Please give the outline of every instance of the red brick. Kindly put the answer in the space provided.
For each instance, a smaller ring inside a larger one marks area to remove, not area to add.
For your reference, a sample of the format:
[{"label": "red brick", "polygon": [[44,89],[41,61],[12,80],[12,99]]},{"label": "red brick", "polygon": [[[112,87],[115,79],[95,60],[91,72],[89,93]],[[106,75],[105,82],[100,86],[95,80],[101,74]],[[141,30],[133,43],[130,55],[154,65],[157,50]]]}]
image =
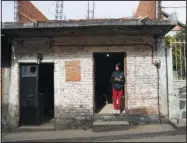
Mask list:
[{"label": "red brick", "polygon": [[19,21],[17,22],[24,23],[28,23],[33,22],[30,19],[37,21],[48,21],[48,20],[45,15],[40,12],[30,1],[18,1],[18,13]]},{"label": "red brick", "polygon": [[150,20],[151,19],[156,19],[156,1],[140,1],[135,15],[136,17],[140,17],[141,15],[141,17],[148,16]]},{"label": "red brick", "polygon": [[71,82],[69,81],[74,82],[80,81],[81,74],[80,67],[80,61],[78,60],[74,60],[76,61],[66,61],[65,63],[66,77],[66,82]]}]

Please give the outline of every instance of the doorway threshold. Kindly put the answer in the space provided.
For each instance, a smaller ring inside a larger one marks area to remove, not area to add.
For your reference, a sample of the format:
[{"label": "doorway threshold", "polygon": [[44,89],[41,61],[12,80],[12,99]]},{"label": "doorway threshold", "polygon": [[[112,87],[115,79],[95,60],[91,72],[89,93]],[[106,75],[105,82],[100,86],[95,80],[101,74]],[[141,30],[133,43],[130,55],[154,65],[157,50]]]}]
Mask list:
[{"label": "doorway threshold", "polygon": [[27,125],[29,126],[25,125],[18,127],[16,132],[28,132],[43,131],[54,131],[54,120],[53,119],[49,121],[44,123],[45,124],[37,125]]},{"label": "doorway threshold", "polygon": [[[114,108],[113,110],[113,104],[107,104],[103,106],[102,109],[96,114],[105,115],[113,115],[114,113],[113,112]],[[125,114],[125,110],[123,110],[123,112],[122,110],[120,114],[124,114],[123,115]]]}]

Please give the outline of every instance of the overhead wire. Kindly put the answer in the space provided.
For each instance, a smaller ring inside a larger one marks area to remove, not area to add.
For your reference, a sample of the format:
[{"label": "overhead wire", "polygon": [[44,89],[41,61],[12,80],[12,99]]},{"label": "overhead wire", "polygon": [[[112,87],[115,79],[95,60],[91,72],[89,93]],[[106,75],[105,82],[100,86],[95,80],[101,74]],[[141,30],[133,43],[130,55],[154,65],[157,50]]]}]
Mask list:
[{"label": "overhead wire", "polygon": [[186,6],[173,7],[163,7],[163,6],[160,8],[186,8]]}]

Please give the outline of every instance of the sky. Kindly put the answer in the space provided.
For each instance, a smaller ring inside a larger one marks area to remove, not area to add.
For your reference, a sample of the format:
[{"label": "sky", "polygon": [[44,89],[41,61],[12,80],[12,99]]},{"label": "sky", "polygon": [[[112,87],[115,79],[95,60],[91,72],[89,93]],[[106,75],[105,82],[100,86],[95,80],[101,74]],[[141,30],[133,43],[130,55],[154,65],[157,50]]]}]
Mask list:
[{"label": "sky", "polygon": [[[117,18],[128,17],[133,16],[137,8],[139,1],[95,1],[95,18]],[[82,19],[86,18],[87,14],[87,1],[64,1],[64,14],[67,20],[68,19]],[[53,20],[55,19],[55,1],[31,1],[48,19]],[[2,1],[2,22],[13,22],[14,20],[14,2],[12,1]],[[182,21],[180,22],[186,23],[186,8],[166,8],[165,11],[166,12],[170,14],[173,12],[177,12],[178,16],[178,20]],[[162,6],[167,7],[175,7],[186,6],[186,1],[162,1]]]}]

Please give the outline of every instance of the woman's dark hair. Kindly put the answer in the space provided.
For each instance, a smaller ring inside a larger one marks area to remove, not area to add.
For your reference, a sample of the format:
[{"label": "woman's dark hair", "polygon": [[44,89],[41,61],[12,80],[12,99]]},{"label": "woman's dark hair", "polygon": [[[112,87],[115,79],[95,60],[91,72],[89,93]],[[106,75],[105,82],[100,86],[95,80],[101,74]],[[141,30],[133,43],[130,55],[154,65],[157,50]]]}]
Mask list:
[{"label": "woman's dark hair", "polygon": [[122,64],[118,63],[115,65],[118,66],[119,70],[121,70],[121,65]]}]

